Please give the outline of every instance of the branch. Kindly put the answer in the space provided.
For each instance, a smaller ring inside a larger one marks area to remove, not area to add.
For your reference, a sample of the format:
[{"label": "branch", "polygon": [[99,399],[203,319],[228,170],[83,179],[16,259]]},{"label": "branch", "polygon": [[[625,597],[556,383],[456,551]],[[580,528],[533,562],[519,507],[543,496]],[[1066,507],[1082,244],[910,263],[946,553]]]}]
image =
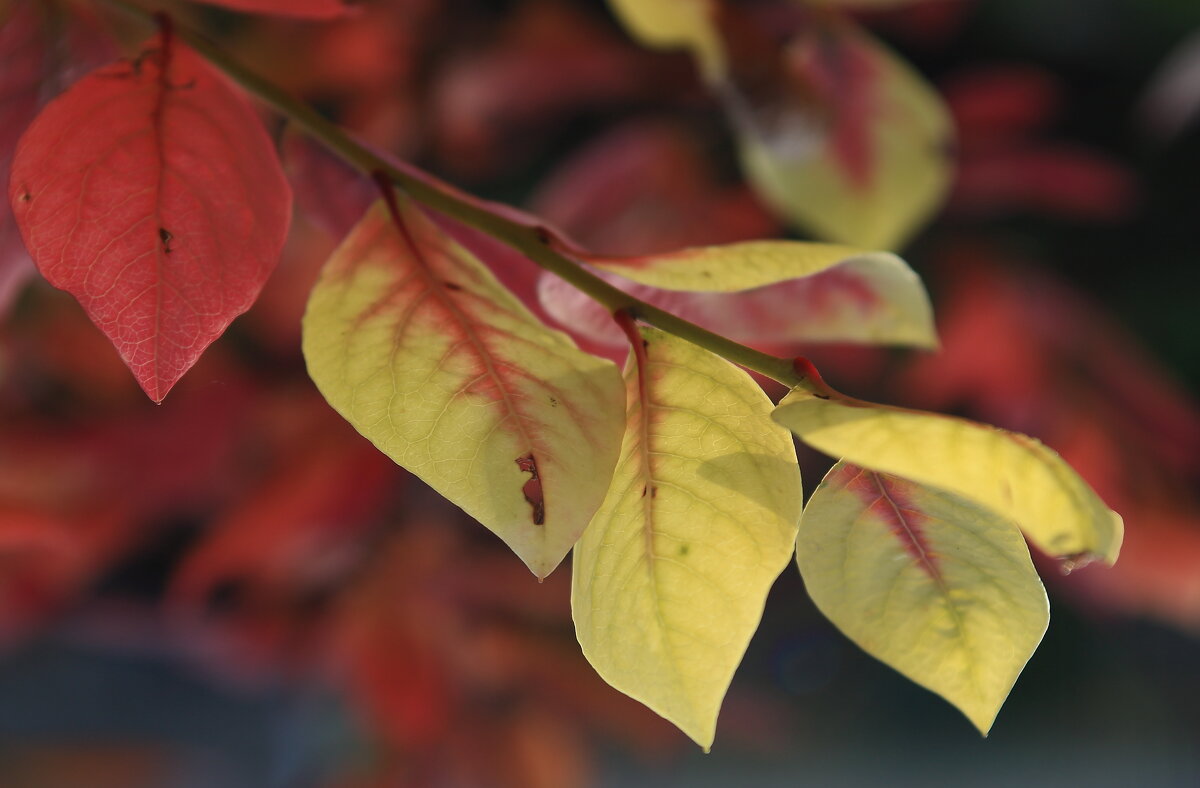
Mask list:
[{"label": "branch", "polygon": [[[172,33],[252,95],[268,105],[363,175],[376,178],[381,174],[417,200],[514,248],[540,267],[564,279],[614,313],[622,312],[790,387],[810,388],[812,381],[792,359],[773,356],[721,336],[625,293],[587,270],[581,264],[552,248],[541,230],[494,213],[405,170],[369,149],[307,104],[287,94],[282,89],[242,66],[204,36],[176,24]],[[103,0],[105,3],[149,24],[157,24],[160,16],[126,0]]]}]

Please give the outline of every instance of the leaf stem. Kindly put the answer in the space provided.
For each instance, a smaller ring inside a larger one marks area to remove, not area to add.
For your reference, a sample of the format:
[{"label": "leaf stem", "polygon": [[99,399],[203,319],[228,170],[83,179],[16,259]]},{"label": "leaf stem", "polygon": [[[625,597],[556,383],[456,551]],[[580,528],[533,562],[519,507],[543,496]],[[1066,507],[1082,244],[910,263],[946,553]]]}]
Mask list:
[{"label": "leaf stem", "polygon": [[[553,247],[551,238],[544,228],[526,224],[493,212],[448,188],[416,175],[368,148],[307,104],[291,96],[277,86],[244,67],[201,34],[175,24],[172,33],[252,95],[269,106],[359,172],[374,179],[380,173],[417,200],[511,246],[540,267],[564,279],[615,314],[620,311],[790,387],[810,387],[811,381],[791,360],[764,353],[710,331],[623,292]],[[102,0],[109,5],[153,25],[158,23],[157,15],[127,0]]]}]

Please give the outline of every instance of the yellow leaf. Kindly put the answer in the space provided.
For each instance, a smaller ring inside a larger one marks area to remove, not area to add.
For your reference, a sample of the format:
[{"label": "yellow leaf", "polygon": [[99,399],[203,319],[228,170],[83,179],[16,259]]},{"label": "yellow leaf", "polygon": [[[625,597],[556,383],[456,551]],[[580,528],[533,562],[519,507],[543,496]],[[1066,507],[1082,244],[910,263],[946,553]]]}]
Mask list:
[{"label": "yellow leaf", "polygon": [[950,182],[949,150],[953,136],[950,118],[939,96],[914,70],[847,20],[820,17],[786,45],[782,58],[790,79],[780,78],[782,92],[769,98],[747,96],[732,82],[722,93],[737,130],[742,165],[760,194],[777,212],[820,237],[870,248],[898,249],[940,205]]},{"label": "yellow leaf", "polygon": [[797,544],[797,562],[813,602],[844,634],[872,655],[955,705],[986,735],[1016,679],[1043,636],[1050,618],[1046,595],[1021,534],[1010,521],[964,499],[900,478],[839,462],[816,489],[804,511]]},{"label": "yellow leaf", "polygon": [[625,373],[629,405],[626,432],[612,488],[574,552],[572,606],[578,639],[588,660],[605,680],[674,723],[706,749],[712,744],[719,706],[762,614],[767,592],[793,552],[801,498],[800,477],[790,434],[770,421],[771,402],[746,373],[701,348],[653,329],[643,328]]},{"label": "yellow leaf", "polygon": [[[587,256],[588,263],[637,283],[665,290],[716,293],[743,293],[736,298],[765,306],[772,299],[764,289],[752,294],[745,292],[804,278],[781,293],[779,308],[790,302],[792,309],[776,308],[775,313],[744,321],[752,330],[755,324],[765,321],[773,325],[773,338],[812,341],[849,341],[897,344],[935,348],[938,344],[929,298],[919,277],[899,256],[886,252],[871,252],[841,245],[788,241],[754,241],[725,245],[691,248],[665,254],[620,258]],[[733,313],[739,303],[723,304],[716,296],[711,302],[692,301],[710,311]],[[738,334],[733,325],[724,334]],[[638,294],[653,301],[653,294]]]},{"label": "yellow leaf", "polygon": [[1014,520],[1029,539],[1045,553],[1079,562],[1095,556],[1111,564],[1116,560],[1124,532],[1120,516],[1108,509],[1090,487],[1055,452],[1030,437],[957,418],[879,405],[849,398],[830,390],[818,379],[813,380],[819,395],[802,388],[793,389],[774,412],[774,419],[790,429],[806,443],[830,455],[878,471],[896,474],[964,497]]},{"label": "yellow leaf", "polygon": [[616,366],[578,350],[566,336],[543,326],[475,257],[440,231],[415,203],[403,199],[393,215],[384,201],[375,204],[331,257],[311,295],[304,321],[303,348],[311,377],[329,403],[378,448],[500,536],[540,578],[552,571],[577,539],[605,496],[620,446],[624,397]]},{"label": "yellow leaf", "polygon": [[697,60],[706,79],[711,81],[719,78],[726,70],[724,50],[714,20],[718,0],[609,0],[609,6],[628,31],[645,46],[660,49],[689,49]]}]

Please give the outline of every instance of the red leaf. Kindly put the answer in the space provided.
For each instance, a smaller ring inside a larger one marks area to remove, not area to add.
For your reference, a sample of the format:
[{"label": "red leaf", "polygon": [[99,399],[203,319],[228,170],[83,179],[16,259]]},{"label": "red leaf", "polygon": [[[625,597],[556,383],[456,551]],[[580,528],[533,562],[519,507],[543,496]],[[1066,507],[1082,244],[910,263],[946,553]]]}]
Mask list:
[{"label": "red leaf", "polygon": [[344,15],[351,8],[342,0],[195,0],[198,2],[220,6],[244,12],[268,14],[310,19],[332,19]]},{"label": "red leaf", "polygon": [[235,317],[250,308],[277,261],[290,222],[291,194],[268,137],[248,104],[194,52],[169,38],[154,38],[136,60],[121,60],[89,75],[44,109],[20,141],[13,166],[9,195],[28,250],[50,283],[75,295],[94,322],[110,338],[146,393],[158,402]]}]

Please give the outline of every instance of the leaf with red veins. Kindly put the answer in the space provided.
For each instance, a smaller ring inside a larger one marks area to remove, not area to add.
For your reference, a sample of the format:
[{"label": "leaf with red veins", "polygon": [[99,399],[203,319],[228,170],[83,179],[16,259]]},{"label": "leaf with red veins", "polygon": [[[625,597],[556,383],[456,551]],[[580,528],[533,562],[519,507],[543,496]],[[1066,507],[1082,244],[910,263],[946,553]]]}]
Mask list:
[{"label": "leaf with red veins", "polygon": [[146,393],[158,402],[235,317],[249,309],[276,263],[290,223],[291,194],[269,139],[249,104],[194,52],[170,38],[155,37],[135,60],[122,60],[93,72],[45,108],[21,139],[14,161],[9,196],[27,248],[48,282],[75,295],[94,323],[110,338]]},{"label": "leaf with red veins", "polygon": [[267,14],[317,20],[328,20],[343,16],[351,10],[351,5],[341,0],[193,0],[201,3],[220,6],[242,12]]},{"label": "leaf with red veins", "polygon": [[[752,343],[839,342],[936,347],[938,342],[929,300],[920,279],[901,259],[886,253],[860,253],[843,247],[787,242],[756,242],[691,250],[648,258],[585,258],[602,265],[601,277],[636,297],[738,341]],[[619,346],[622,338],[601,306],[559,278],[544,273],[539,284],[539,300],[549,315],[568,329],[609,346]],[[764,252],[769,258],[792,247],[825,249],[822,265],[807,266],[803,250],[785,265],[756,267],[755,257]]]},{"label": "leaf with red veins", "polygon": [[746,372],[696,345],[649,327],[638,328],[623,314],[620,320],[633,348],[625,370],[628,406],[624,443],[610,491],[574,551],[572,605],[577,636],[586,657],[607,682],[664,716],[706,749],[712,744],[718,713],[731,679],[760,620],[768,590],[793,553],[801,500],[801,479],[790,434],[770,420],[771,402]]},{"label": "leaf with red veins", "polygon": [[1039,643],[1048,623],[1048,601],[1019,530],[1008,518],[949,493],[919,483],[841,462],[837,463],[814,492],[804,511],[796,547],[798,564],[813,602],[839,629],[869,653],[954,704],[985,734],[1025,663]]},{"label": "leaf with red veins", "polygon": [[921,484],[959,496],[1014,521],[1037,546],[1049,554],[1072,559],[1099,558],[1110,564],[1117,559],[1124,530],[1121,516],[1110,510],[1093,490],[1056,452],[1028,436],[949,416],[875,404],[846,396],[828,387],[808,360],[796,359],[796,370],[807,378],[806,385],[793,388],[774,411],[775,420],[792,430],[802,441],[821,451],[879,472],[897,474]]},{"label": "leaf with red veins", "polygon": [[540,578],[548,574],[571,548],[604,498],[618,455],[623,427],[624,391],[614,364],[582,352],[565,336],[542,325],[469,250],[459,244],[413,202],[403,199],[373,206],[330,259],[312,293],[304,321],[304,351],[311,376],[329,403],[378,448],[500,536]]}]

